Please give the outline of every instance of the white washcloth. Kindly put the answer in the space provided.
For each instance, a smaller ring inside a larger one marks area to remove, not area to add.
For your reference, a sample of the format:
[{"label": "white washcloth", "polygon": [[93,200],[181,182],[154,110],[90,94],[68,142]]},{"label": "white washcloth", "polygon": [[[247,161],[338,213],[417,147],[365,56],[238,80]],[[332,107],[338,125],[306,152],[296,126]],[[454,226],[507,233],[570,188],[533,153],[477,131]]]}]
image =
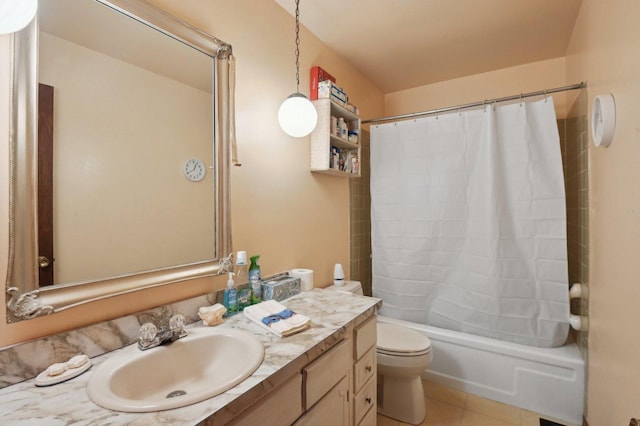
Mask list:
[{"label": "white washcloth", "polygon": [[244,312],[245,316],[262,327],[272,332],[280,337],[285,337],[304,330],[310,327],[311,320],[304,315],[296,313],[288,309],[283,305],[274,300],[269,300],[244,308]]}]

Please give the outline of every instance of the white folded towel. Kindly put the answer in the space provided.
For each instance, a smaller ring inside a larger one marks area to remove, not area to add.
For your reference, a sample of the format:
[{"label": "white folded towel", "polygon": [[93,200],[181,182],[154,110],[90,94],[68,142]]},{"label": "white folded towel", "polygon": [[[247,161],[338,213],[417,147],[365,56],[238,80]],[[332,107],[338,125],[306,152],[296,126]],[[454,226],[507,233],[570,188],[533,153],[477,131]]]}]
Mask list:
[{"label": "white folded towel", "polygon": [[310,327],[311,322],[309,318],[304,315],[296,313],[287,308],[275,300],[268,300],[255,305],[247,306],[243,311],[246,317],[277,335],[281,337],[285,337],[304,330]]}]

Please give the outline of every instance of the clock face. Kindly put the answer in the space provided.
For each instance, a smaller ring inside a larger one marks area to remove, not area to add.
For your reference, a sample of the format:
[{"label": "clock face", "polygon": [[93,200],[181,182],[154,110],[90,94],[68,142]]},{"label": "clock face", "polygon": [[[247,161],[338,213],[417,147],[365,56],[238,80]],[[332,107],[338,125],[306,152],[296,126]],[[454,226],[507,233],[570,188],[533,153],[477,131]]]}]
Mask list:
[{"label": "clock face", "polygon": [[201,180],[204,178],[206,171],[204,163],[201,160],[194,158],[188,160],[184,163],[183,170],[185,177],[191,181],[196,182]]}]

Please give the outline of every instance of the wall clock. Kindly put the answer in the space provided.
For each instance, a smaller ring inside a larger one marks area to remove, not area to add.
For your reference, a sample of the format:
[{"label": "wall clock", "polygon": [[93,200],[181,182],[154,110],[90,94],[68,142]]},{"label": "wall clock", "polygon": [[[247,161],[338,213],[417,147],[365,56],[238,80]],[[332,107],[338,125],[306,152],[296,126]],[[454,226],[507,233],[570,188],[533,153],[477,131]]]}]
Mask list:
[{"label": "wall clock", "polygon": [[612,94],[604,94],[595,97],[592,104],[591,125],[592,137],[594,145],[597,147],[608,147],[611,143],[613,139],[615,129],[616,117],[615,102]]},{"label": "wall clock", "polygon": [[184,176],[189,180],[193,182],[197,182],[202,180],[205,176],[206,170],[204,163],[200,160],[196,158],[188,159],[184,164],[183,169]]}]

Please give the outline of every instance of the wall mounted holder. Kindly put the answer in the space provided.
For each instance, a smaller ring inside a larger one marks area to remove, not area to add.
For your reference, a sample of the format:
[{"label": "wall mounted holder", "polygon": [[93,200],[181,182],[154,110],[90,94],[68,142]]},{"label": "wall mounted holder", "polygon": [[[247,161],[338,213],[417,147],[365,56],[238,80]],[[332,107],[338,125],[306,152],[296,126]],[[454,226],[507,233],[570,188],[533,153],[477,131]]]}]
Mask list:
[{"label": "wall mounted holder", "polygon": [[616,114],[615,101],[613,96],[610,92],[609,94],[595,96],[592,107],[591,122],[591,127],[593,143],[597,147],[608,147],[612,142],[615,130],[616,118]]}]

